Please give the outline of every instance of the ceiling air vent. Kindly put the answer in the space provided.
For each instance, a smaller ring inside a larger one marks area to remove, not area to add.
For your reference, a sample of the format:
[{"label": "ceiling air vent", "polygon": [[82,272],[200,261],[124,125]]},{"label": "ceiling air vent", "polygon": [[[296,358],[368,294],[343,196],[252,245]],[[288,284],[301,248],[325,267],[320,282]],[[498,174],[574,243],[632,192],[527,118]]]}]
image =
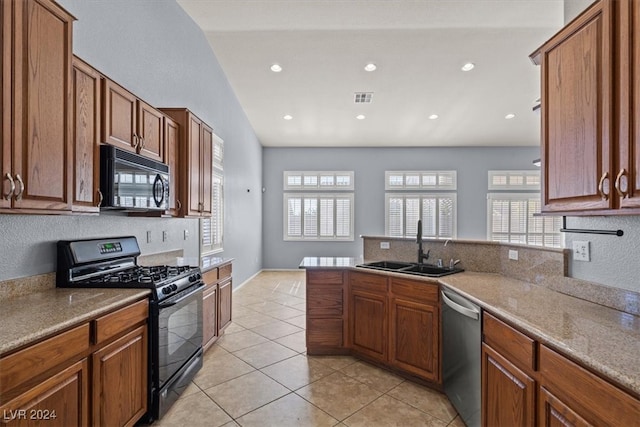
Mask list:
[{"label": "ceiling air vent", "polygon": [[354,94],[354,101],[356,104],[363,103],[370,103],[372,102],[372,98],[373,92],[357,92],[355,93]]}]

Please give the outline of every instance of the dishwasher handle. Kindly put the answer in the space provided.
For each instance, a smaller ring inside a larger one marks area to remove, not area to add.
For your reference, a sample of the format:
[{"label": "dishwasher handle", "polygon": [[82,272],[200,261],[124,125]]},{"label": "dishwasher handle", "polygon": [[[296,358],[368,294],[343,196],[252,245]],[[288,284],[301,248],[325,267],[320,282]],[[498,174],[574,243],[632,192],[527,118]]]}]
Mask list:
[{"label": "dishwasher handle", "polygon": [[459,301],[457,302],[452,300],[449,295],[448,295],[441,289],[441,295],[445,304],[455,311],[461,314],[474,320],[479,320],[480,316],[480,311],[473,306],[468,307],[459,304],[466,300]]}]

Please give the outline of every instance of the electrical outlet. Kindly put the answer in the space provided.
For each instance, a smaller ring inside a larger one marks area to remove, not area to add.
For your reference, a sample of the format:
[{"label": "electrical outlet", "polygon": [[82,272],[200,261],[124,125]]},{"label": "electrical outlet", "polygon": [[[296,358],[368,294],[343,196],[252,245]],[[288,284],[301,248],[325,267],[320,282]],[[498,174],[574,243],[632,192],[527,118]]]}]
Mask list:
[{"label": "electrical outlet", "polygon": [[380,242],[380,249],[390,249],[390,242]]},{"label": "electrical outlet", "polygon": [[147,243],[151,243],[152,241],[152,235],[151,231],[147,231],[146,234]]},{"label": "electrical outlet", "polygon": [[590,262],[590,241],[573,241],[573,260],[579,261],[583,261]]},{"label": "electrical outlet", "polygon": [[509,250],[508,256],[510,260],[518,260],[518,251],[516,250]]},{"label": "electrical outlet", "polygon": [[163,242],[166,242],[168,239],[168,233],[166,230],[162,232],[162,236]]}]

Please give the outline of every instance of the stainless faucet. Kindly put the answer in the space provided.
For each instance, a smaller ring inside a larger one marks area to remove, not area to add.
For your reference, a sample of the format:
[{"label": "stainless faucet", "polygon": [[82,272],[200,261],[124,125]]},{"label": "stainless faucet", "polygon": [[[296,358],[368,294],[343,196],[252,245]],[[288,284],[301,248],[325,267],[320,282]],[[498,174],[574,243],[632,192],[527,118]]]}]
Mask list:
[{"label": "stainless faucet", "polygon": [[423,262],[429,258],[430,250],[427,250],[426,254],[425,252],[424,254],[422,243],[422,224],[421,220],[418,220],[417,229],[417,239],[416,243],[418,244],[418,264],[422,264]]}]

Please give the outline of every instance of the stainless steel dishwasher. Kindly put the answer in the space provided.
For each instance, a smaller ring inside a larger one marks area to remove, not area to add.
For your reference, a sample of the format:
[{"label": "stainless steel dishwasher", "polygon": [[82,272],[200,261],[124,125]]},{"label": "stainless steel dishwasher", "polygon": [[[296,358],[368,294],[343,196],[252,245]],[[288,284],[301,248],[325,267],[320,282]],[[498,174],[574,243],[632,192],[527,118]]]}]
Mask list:
[{"label": "stainless steel dishwasher", "polygon": [[460,416],[468,427],[476,427],[481,425],[481,308],[451,290],[443,288],[441,294],[443,303],[442,310],[443,352],[443,380],[445,392]]}]

